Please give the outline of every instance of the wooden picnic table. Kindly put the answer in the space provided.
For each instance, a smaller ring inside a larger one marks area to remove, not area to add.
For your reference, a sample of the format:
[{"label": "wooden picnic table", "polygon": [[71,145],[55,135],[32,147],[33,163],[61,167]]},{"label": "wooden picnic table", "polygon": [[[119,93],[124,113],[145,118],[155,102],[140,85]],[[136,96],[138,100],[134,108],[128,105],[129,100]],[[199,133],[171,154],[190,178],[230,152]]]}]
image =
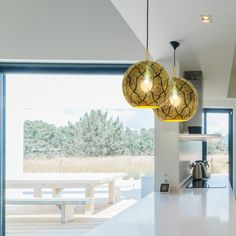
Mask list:
[{"label": "wooden picnic table", "polygon": [[24,174],[13,179],[11,178],[7,179],[6,184],[6,188],[16,189],[33,188],[33,197],[42,197],[42,188],[51,188],[53,192],[53,197],[59,197],[64,188],[85,188],[85,196],[88,198],[94,198],[94,188],[104,184],[108,184],[108,195],[109,203],[115,203],[116,199],[116,180],[124,176],[124,173],[38,173],[34,173],[30,174]]}]

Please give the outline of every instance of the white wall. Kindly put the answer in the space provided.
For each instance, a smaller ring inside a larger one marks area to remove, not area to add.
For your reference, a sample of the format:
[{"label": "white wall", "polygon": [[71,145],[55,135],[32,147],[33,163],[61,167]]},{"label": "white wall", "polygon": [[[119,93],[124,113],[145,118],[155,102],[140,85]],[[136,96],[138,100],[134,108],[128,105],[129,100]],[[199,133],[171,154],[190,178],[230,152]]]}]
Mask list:
[{"label": "white wall", "polygon": [[[155,179],[155,191],[159,191],[160,184],[163,182],[165,172],[169,174],[169,181],[171,184],[171,191],[179,191],[179,123],[166,123],[159,121],[157,117],[155,120]],[[171,74],[173,65],[173,60],[172,59],[168,60],[159,62],[164,66]],[[177,74],[179,74],[179,61],[176,66],[177,70]]]},{"label": "white wall", "polygon": [[169,181],[171,185],[171,191],[179,191],[179,123],[166,123],[159,121],[157,118],[155,121],[155,128],[156,134],[155,141],[156,139],[155,154],[155,191],[159,191],[161,182],[163,183],[165,173],[168,173],[169,177]]}]

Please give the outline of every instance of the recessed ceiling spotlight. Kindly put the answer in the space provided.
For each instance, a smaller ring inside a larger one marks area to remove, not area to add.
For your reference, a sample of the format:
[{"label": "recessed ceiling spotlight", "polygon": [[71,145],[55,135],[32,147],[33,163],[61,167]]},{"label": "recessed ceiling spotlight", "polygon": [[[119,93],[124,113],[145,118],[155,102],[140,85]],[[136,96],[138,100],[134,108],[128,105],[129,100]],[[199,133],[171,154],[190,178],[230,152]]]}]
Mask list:
[{"label": "recessed ceiling spotlight", "polygon": [[212,16],[210,15],[201,15],[201,22],[204,23],[211,23],[212,21]]}]

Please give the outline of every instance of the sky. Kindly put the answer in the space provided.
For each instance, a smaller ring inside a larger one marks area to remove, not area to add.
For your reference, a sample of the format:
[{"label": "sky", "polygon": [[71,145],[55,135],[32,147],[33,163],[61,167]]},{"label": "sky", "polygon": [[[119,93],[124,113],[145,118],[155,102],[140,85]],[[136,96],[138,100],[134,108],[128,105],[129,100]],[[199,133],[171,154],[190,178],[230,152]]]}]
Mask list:
[{"label": "sky", "polygon": [[[73,109],[69,110],[55,109],[25,109],[24,116],[24,120],[42,120],[49,123],[54,124],[57,126],[63,126],[67,125],[69,121],[73,123],[77,122],[81,116],[82,117],[86,112],[90,113],[91,109]],[[118,117],[125,127],[128,127],[132,129],[138,130],[142,128],[154,128],[154,116],[153,112],[149,110],[127,109],[100,109],[104,112],[108,112],[108,116],[115,119]]]},{"label": "sky", "polygon": [[27,74],[9,74],[7,77],[7,82],[6,86],[7,90],[7,109],[9,110],[21,112],[24,120],[40,120],[60,126],[66,125],[69,121],[74,123],[87,112],[93,109],[99,109],[105,112],[107,111],[110,117],[117,118],[119,115],[119,119],[123,122],[124,126],[133,129],[150,128],[154,128],[154,114],[152,110],[146,109],[137,109],[130,107],[124,98],[122,91],[122,75],[47,75],[37,74],[33,75]]},{"label": "sky", "polygon": [[208,113],[207,116],[207,133],[211,134],[218,133],[222,135],[224,135],[228,134],[228,114],[220,113]]}]

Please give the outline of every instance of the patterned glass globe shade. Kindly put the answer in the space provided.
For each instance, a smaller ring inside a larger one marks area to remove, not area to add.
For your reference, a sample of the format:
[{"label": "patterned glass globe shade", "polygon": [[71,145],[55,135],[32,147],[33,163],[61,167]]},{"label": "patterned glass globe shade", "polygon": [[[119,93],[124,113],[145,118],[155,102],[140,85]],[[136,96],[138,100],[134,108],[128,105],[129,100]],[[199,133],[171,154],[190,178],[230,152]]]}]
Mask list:
[{"label": "patterned glass globe shade", "polygon": [[155,62],[149,61],[142,61],[137,63],[130,66],[127,70],[124,76],[122,86],[124,96],[127,101],[131,106],[139,108],[158,108],[164,105],[167,101],[170,93],[169,78],[168,74],[164,67]]},{"label": "patterned glass globe shade", "polygon": [[171,77],[172,83],[172,88],[171,92],[170,97],[167,103],[159,109],[153,109],[158,118],[162,121],[167,122],[184,122],[190,120],[195,114],[198,108],[198,95],[197,91],[193,85],[190,82],[183,78]]}]

